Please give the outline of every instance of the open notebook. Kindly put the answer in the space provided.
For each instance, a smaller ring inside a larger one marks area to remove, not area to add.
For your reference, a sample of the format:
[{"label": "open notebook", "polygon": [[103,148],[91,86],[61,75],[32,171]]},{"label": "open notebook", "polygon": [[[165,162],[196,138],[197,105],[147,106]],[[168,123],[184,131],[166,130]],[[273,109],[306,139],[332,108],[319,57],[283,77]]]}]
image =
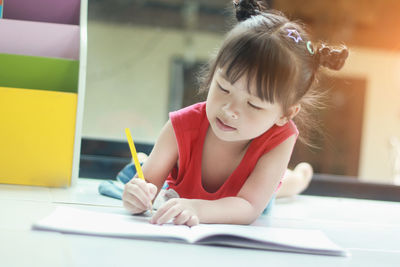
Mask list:
[{"label": "open notebook", "polygon": [[176,242],[206,245],[219,245],[259,249],[306,253],[339,256],[347,256],[348,252],[334,243],[322,232],[318,230],[310,230],[253,226],[218,224],[202,224],[193,227],[181,226],[177,226],[172,224],[158,225],[149,224],[149,217],[116,214],[96,212],[67,207],[58,207],[55,211],[47,217],[33,224],[33,229],[55,231],[65,233],[71,233],[104,236]]}]

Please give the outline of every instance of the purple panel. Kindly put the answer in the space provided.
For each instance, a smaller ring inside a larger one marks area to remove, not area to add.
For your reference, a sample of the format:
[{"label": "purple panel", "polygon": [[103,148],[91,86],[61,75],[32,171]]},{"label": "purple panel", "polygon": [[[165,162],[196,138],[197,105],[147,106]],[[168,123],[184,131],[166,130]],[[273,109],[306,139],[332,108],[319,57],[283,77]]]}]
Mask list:
[{"label": "purple panel", "polygon": [[0,22],[0,36],[3,37],[0,43],[0,53],[26,55],[46,57],[65,58],[70,59],[79,60],[80,31],[80,27],[76,25],[71,25],[48,23],[27,21],[3,19]]},{"label": "purple panel", "polygon": [[47,22],[53,23],[70,24],[79,25],[80,9],[80,0],[8,0],[4,1],[3,10],[3,17],[10,19],[34,21]]}]

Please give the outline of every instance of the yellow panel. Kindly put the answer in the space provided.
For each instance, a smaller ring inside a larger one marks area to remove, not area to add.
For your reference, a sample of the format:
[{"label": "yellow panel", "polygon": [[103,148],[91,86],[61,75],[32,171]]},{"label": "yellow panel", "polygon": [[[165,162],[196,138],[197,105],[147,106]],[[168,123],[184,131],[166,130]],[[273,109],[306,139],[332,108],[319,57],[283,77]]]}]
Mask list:
[{"label": "yellow panel", "polygon": [[0,183],[48,186],[54,187],[69,186],[71,180],[76,112],[77,94],[51,91],[8,88],[0,87]]}]

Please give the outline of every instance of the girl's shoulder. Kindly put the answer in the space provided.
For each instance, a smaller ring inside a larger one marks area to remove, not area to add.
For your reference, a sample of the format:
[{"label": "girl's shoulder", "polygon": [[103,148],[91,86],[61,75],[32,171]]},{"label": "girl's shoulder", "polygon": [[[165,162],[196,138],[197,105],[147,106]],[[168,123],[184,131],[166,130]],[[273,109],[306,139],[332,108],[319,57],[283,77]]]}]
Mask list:
[{"label": "girl's shoulder", "polygon": [[296,140],[299,133],[297,128],[294,122],[291,120],[282,126],[276,126],[276,125],[272,127],[266,132],[252,141],[252,147],[258,151],[259,155],[265,154],[282,143],[286,140],[291,136],[294,136]]},{"label": "girl's shoulder", "polygon": [[204,113],[205,111],[206,102],[200,102],[183,108],[176,111],[170,112],[169,114],[173,116],[198,116]]},{"label": "girl's shoulder", "polygon": [[171,122],[173,126],[179,125],[183,126],[188,129],[197,129],[199,128],[199,124],[205,119],[206,114],[205,110],[206,104],[206,102],[200,102],[176,111],[170,112],[169,115]]}]

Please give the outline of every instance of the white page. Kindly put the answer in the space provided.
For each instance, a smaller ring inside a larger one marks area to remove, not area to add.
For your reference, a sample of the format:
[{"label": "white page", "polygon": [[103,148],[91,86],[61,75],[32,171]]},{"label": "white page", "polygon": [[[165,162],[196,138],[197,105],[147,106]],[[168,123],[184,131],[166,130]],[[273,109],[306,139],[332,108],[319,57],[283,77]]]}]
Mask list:
[{"label": "white page", "polygon": [[199,243],[205,244],[209,243],[214,244],[224,244],[228,245],[258,248],[265,248],[291,251],[312,252],[320,252],[325,251],[329,254],[340,255],[344,255],[349,254],[344,250],[333,242],[320,230],[304,229],[276,228],[257,226],[252,226],[220,224],[216,224],[214,225],[200,225],[196,230],[196,234],[192,237]]},{"label": "white page", "polygon": [[222,224],[203,224],[190,228],[186,226],[177,226],[172,224],[156,225],[150,224],[149,217],[96,212],[66,207],[57,207],[57,209],[50,215],[34,224],[33,228],[40,229],[71,233],[119,237],[132,237],[142,239],[173,241],[185,241],[190,243],[209,244],[214,244],[276,250],[335,255],[345,255],[348,253],[328,239],[324,233],[318,230],[313,230],[265,227]]},{"label": "white page", "polygon": [[173,238],[186,240],[186,238],[190,233],[190,228],[186,226],[164,225],[154,225],[149,223],[149,217],[114,214],[89,211],[66,207],[57,207],[57,209],[50,215],[34,224],[34,228],[55,231],[73,233],[78,233],[94,235],[125,237],[140,237],[148,239],[152,239],[156,236],[156,239]]}]

